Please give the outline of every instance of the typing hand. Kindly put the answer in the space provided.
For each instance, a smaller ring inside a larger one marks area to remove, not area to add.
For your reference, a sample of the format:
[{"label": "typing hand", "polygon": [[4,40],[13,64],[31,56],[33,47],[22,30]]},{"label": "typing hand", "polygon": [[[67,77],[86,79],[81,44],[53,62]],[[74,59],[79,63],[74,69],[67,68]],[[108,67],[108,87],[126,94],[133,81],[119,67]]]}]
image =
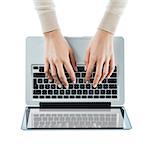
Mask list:
[{"label": "typing hand", "polygon": [[[77,68],[76,63],[73,52],[66,40],[64,38],[59,30],[56,30],[51,32],[45,33],[45,46],[46,48],[44,62],[44,70],[49,80],[51,80],[53,79],[56,84],[61,88],[62,84],[63,85],[67,88],[68,88],[68,83],[65,75],[64,68],[65,68],[69,75],[72,81],[75,83],[76,81],[75,73],[74,72]],[[74,70],[72,69],[74,68]]]},{"label": "typing hand", "polygon": [[95,76],[93,82],[93,87],[95,87],[103,81],[105,77],[107,77],[109,78],[113,72],[115,67],[115,63],[113,47],[113,35],[110,33],[106,31],[102,30],[97,30],[96,34],[90,42],[87,50],[85,59],[86,71],[86,75],[85,79],[87,82],[90,78],[92,72],[95,66],[96,66],[96,71]]}]

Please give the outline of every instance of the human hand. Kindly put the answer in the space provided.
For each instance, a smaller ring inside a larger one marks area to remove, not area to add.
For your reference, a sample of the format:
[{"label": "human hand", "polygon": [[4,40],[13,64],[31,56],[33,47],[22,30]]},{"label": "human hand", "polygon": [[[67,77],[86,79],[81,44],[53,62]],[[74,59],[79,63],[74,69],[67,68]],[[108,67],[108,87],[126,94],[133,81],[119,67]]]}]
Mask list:
[{"label": "human hand", "polygon": [[86,71],[86,75],[85,79],[87,82],[90,78],[92,72],[94,68],[95,67],[96,67],[96,71],[95,76],[93,82],[93,87],[95,87],[103,81],[105,77],[107,77],[109,78],[113,72],[115,67],[115,61],[113,47],[113,35],[110,33],[106,31],[102,30],[97,30],[97,31],[95,35],[91,41],[89,45],[87,50],[85,59]]},{"label": "human hand", "polygon": [[[68,73],[70,77],[74,84],[76,81],[76,79],[74,71],[77,70],[76,62],[74,56],[73,52],[66,40],[64,38],[59,30],[55,30],[51,32],[44,33],[45,37],[45,49],[44,66],[44,71],[49,80],[55,79],[54,80],[54,82],[61,88],[63,84],[67,89],[68,87],[68,83],[65,75],[64,68],[65,68]],[[74,69],[73,71],[73,67]]]}]

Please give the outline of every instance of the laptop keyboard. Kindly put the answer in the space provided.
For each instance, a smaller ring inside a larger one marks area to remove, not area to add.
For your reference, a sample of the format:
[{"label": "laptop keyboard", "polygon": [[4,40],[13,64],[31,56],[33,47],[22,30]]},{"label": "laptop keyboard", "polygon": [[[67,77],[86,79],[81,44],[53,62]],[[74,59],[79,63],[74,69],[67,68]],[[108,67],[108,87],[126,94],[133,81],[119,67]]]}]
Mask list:
[{"label": "laptop keyboard", "polygon": [[117,114],[110,114],[86,113],[60,113],[51,113],[47,114],[43,113],[44,114],[40,113],[41,114],[33,114],[33,128],[103,128],[116,127],[117,119]]},{"label": "laptop keyboard", "polygon": [[80,99],[95,98],[93,99],[98,98],[113,99],[117,99],[117,67],[115,67],[115,69],[110,78],[109,79],[105,78],[100,85],[99,83],[98,85],[95,89],[92,85],[95,74],[95,72],[92,73],[90,80],[88,83],[85,83],[84,80],[86,72],[85,71],[84,66],[78,66],[78,70],[79,71],[75,72],[76,78],[76,84],[73,84],[67,72],[65,72],[69,84],[69,88],[67,89],[64,87],[60,88],[53,82],[54,81],[50,82],[45,75],[44,70],[44,66],[42,65],[34,65],[32,66],[33,76],[33,98],[36,99],[77,99],[82,98]]}]

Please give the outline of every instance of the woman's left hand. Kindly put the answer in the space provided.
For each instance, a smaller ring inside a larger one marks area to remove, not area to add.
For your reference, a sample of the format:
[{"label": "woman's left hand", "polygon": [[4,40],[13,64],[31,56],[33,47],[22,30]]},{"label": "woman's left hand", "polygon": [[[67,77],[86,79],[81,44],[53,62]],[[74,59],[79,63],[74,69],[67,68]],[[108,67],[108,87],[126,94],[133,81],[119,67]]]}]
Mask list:
[{"label": "woman's left hand", "polygon": [[95,76],[93,82],[93,87],[95,87],[103,81],[105,77],[107,77],[109,78],[113,72],[115,67],[115,61],[113,47],[113,34],[110,33],[106,31],[102,30],[97,30],[96,34],[95,35],[92,39],[89,45],[87,50],[85,59],[86,71],[86,75],[85,80],[87,81],[90,79],[92,71],[93,71],[94,67],[96,67],[96,71]]}]

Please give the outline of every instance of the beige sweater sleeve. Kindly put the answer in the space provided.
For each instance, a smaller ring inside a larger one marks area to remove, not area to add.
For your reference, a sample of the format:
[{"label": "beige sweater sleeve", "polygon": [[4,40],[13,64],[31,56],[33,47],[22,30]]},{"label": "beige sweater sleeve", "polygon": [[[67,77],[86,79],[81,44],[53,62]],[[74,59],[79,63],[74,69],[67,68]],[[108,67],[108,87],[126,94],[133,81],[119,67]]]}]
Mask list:
[{"label": "beige sweater sleeve", "polygon": [[[43,32],[46,32],[51,31],[57,29],[59,29],[59,27],[56,15],[55,8],[53,1],[54,0],[34,0],[35,8],[37,10],[40,20]],[[123,11],[127,2],[127,0],[110,0],[105,13],[99,26],[97,27],[100,29],[102,29],[112,33],[114,33],[120,18]]]},{"label": "beige sweater sleeve", "polygon": [[110,1],[107,7],[104,15],[100,24],[98,28],[101,29],[102,29],[109,32],[114,33],[118,24],[120,18],[127,3],[127,0],[110,0]]}]

